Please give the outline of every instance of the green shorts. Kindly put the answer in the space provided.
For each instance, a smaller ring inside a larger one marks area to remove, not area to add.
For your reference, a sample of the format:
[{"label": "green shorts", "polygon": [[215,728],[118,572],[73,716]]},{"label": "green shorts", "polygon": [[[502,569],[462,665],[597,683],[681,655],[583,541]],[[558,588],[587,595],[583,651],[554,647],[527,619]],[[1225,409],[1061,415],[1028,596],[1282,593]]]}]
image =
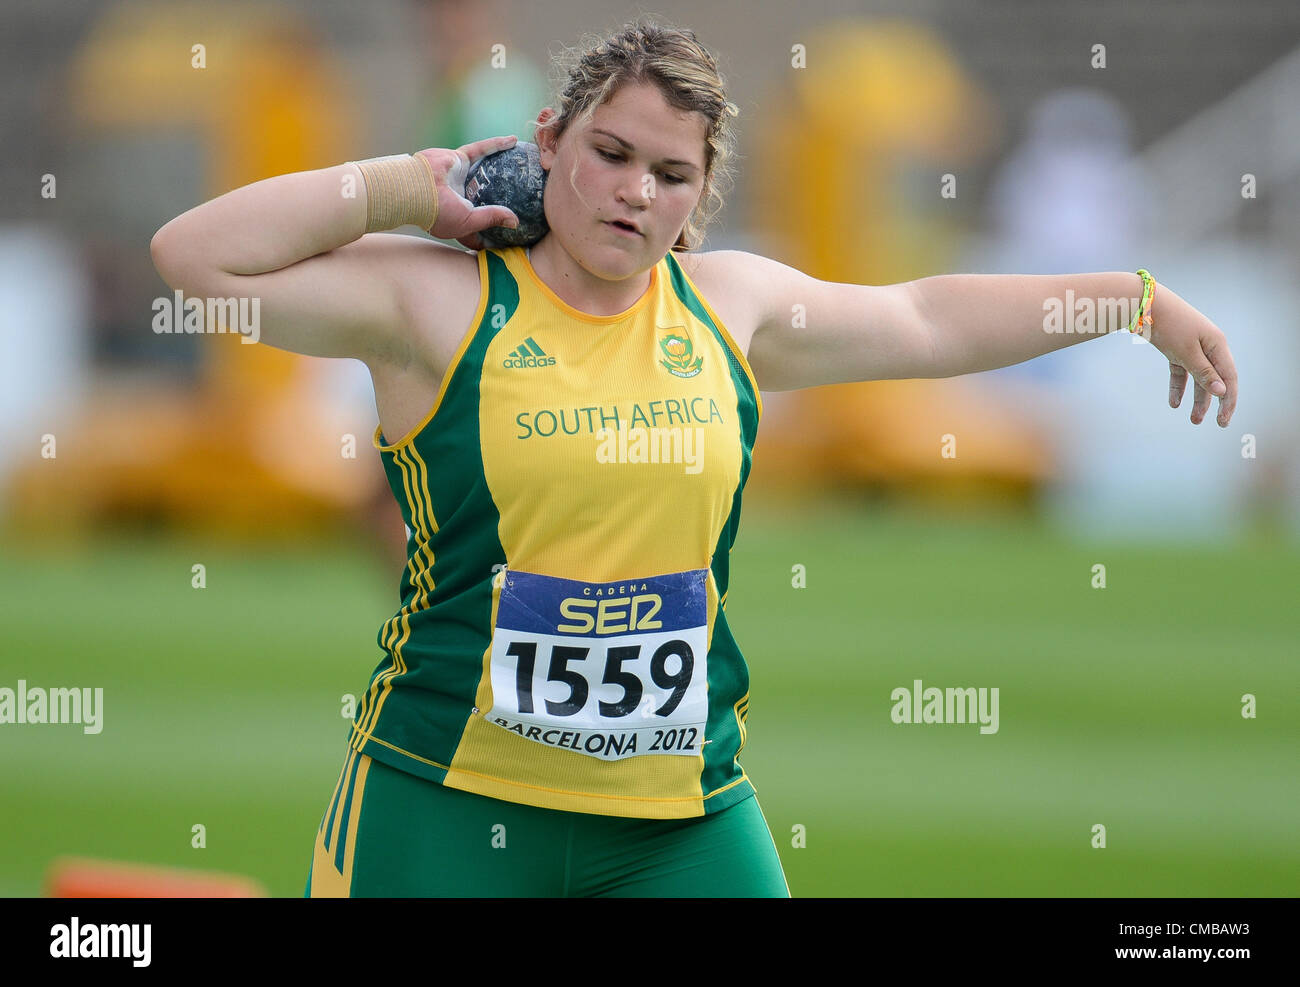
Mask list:
[{"label": "green shorts", "polygon": [[569,812],[518,804],[446,787],[350,751],[341,778],[318,829],[305,897],[790,897],[774,841],[754,796],[717,813],[685,819],[658,820]]}]

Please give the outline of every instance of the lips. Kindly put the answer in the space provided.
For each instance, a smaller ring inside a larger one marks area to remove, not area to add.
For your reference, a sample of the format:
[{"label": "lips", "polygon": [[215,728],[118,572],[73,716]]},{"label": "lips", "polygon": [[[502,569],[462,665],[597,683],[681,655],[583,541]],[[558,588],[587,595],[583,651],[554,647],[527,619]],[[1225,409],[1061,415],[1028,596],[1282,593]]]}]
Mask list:
[{"label": "lips", "polygon": [[616,220],[612,221],[606,221],[606,224],[625,233],[640,234],[640,231],[636,224],[627,220]]}]

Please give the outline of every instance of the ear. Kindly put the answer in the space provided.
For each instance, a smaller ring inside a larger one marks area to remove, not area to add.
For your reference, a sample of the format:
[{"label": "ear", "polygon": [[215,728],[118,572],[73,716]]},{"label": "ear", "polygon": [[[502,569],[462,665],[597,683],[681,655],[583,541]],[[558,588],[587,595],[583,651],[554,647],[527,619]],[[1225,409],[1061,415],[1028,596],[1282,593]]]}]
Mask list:
[{"label": "ear", "polygon": [[558,142],[554,137],[552,130],[545,126],[559,115],[552,107],[545,107],[538,114],[535,130],[535,141],[538,145],[540,161],[543,168],[549,172],[556,156]]}]

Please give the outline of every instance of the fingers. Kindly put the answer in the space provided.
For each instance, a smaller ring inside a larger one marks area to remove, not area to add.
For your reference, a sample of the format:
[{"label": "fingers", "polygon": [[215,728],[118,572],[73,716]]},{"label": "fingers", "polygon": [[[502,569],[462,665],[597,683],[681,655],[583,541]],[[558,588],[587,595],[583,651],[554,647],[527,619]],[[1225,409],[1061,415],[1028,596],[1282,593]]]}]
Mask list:
[{"label": "fingers", "polygon": [[1226,392],[1226,386],[1208,358],[1202,353],[1199,365],[1194,368],[1195,382],[1212,394],[1222,397]]},{"label": "fingers", "polygon": [[496,226],[503,226],[514,229],[518,227],[519,221],[516,215],[509,209],[503,206],[481,206],[474,209],[471,218],[473,229],[480,230]]},{"label": "fingers", "polygon": [[1226,428],[1235,410],[1238,391],[1238,381],[1235,365],[1225,339],[1213,340],[1204,350],[1225,386],[1225,391],[1220,397],[1217,421],[1220,426]]},{"label": "fingers", "polygon": [[1193,377],[1195,385],[1195,398],[1191,415],[1192,424],[1199,424],[1204,418],[1213,396],[1217,395],[1222,399],[1227,392],[1227,386],[1203,352],[1193,369]]},{"label": "fingers", "polygon": [[[1219,411],[1216,419],[1219,425],[1226,428],[1235,409],[1238,387],[1235,365],[1224,339],[1218,338],[1205,344],[1193,376],[1194,386],[1194,401],[1191,413],[1191,423],[1198,424],[1205,419],[1213,396],[1219,396]],[[1178,375],[1171,364],[1170,398],[1172,406],[1177,407],[1178,403],[1175,399],[1175,387],[1180,401],[1187,372],[1180,367]],[[1182,376],[1176,382],[1176,376]]]},{"label": "fingers", "polygon": [[511,135],[507,136],[488,138],[464,145],[458,149],[458,153],[466,155],[471,163],[482,157],[513,146],[517,141],[517,137]]},{"label": "fingers", "polygon": [[1190,417],[1191,424],[1200,424],[1209,406],[1212,397],[1211,393],[1202,386],[1199,380],[1194,380],[1194,401]]},{"label": "fingers", "polygon": [[1171,407],[1178,408],[1184,394],[1188,375],[1186,369],[1179,365],[1171,362],[1170,367],[1169,402]]},{"label": "fingers", "polygon": [[478,251],[484,249],[486,245],[479,232],[493,227],[502,226],[510,228],[517,228],[519,224],[517,217],[507,207],[483,206],[472,210],[468,223],[472,231],[456,238],[459,243],[471,250]]}]

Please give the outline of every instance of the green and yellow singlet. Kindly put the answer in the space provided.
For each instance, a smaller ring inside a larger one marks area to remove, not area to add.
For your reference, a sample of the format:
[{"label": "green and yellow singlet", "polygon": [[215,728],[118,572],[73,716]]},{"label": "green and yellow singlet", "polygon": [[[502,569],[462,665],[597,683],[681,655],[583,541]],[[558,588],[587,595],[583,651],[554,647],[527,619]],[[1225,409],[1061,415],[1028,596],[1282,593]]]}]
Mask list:
[{"label": "green and yellow singlet", "polygon": [[752,373],[734,340],[671,253],[654,266],[648,291],[626,312],[601,318],[576,311],[541,282],[522,247],[478,252],[481,294],[477,312],[446,373],[431,411],[406,437],[387,445],[380,428],[373,437],[408,528],[408,562],[400,581],[401,607],[378,634],[383,655],[352,725],[350,747],[386,764],[457,789],[546,808],[626,817],[679,818],[715,813],[754,794],[737,756],[744,744],[750,674],[725,618],[729,560],[762,408]]}]

